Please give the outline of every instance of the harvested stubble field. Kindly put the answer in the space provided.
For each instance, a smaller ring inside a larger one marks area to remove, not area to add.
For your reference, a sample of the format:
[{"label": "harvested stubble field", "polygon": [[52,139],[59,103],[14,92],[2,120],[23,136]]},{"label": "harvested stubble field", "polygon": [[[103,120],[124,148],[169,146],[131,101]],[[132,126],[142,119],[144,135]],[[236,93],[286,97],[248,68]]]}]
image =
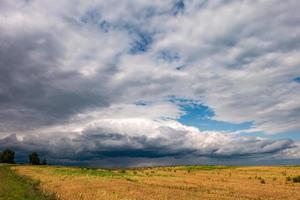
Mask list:
[{"label": "harvested stubble field", "polygon": [[120,170],[110,170],[69,167],[39,166],[16,166],[11,168],[18,174],[39,181],[41,189],[50,193],[55,193],[58,198],[62,200],[166,200],[181,200],[218,199],[276,199],[281,200],[285,199],[300,200],[300,183],[293,182],[290,178],[300,175],[300,167],[234,167],[212,166],[186,166],[145,168]]}]

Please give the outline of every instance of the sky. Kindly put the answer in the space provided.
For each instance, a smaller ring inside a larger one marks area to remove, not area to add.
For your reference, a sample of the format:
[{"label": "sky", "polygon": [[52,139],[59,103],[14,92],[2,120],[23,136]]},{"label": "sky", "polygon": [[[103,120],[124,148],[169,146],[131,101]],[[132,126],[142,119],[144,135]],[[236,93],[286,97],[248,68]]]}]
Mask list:
[{"label": "sky", "polygon": [[54,164],[100,166],[110,167],[191,164],[255,165],[262,164],[300,164],[300,1],[296,0],[151,0],[109,0],[65,0],[61,1],[41,0],[0,0],[0,149],[10,148],[16,151],[16,161],[27,162],[28,153],[35,151]]}]

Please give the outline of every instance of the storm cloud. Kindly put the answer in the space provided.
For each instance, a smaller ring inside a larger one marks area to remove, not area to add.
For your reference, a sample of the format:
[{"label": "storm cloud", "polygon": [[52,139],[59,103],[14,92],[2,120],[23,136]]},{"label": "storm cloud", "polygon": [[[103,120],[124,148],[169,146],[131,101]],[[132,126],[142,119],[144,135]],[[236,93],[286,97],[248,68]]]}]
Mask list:
[{"label": "storm cloud", "polygon": [[120,119],[114,120],[98,120],[97,125],[90,126],[82,131],[78,132],[35,134],[21,136],[12,135],[0,141],[1,146],[15,149],[21,153],[28,153],[32,151],[39,151],[42,155],[47,156],[53,160],[68,160],[74,162],[95,162],[103,159],[114,158],[119,159],[130,158],[159,159],[164,157],[168,157],[180,159],[187,157],[196,159],[200,157],[236,159],[247,157],[253,157],[272,156],[280,153],[284,150],[293,149],[296,145],[290,140],[280,140],[274,141],[262,138],[239,136],[229,134],[213,132],[201,132],[195,128],[185,126],[173,121],[164,121],[156,122],[144,119],[128,119],[124,120]]}]

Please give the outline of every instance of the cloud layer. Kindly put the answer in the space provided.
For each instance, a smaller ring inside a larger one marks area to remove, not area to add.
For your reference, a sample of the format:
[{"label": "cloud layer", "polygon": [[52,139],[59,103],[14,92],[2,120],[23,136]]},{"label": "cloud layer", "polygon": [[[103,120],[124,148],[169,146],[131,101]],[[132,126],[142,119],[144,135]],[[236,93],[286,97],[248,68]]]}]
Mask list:
[{"label": "cloud layer", "polygon": [[[274,154],[290,150],[296,143],[289,140],[276,141],[253,137],[236,136],[232,133],[214,132],[206,132],[180,124],[176,120],[186,112],[175,102],[169,101],[170,97],[183,98],[202,103],[215,112],[213,119],[232,123],[253,122],[253,126],[248,132],[258,131],[269,134],[283,133],[300,130],[300,85],[297,79],[300,75],[300,28],[299,1],[295,0],[221,1],[157,1],[135,0],[115,1],[66,1],[54,3],[50,1],[19,1],[5,0],[0,3],[0,138],[10,137],[2,140],[1,145],[7,144],[19,147],[21,151],[39,150],[56,159],[88,160],[103,156],[112,157],[119,155],[130,157],[152,157],[188,155],[214,157],[230,157]],[[56,150],[64,151],[66,155],[57,155]]]},{"label": "cloud layer", "polygon": [[[37,151],[57,162],[67,161],[72,162],[96,162],[103,159],[112,158],[122,159],[128,158],[159,159],[163,157],[171,157],[181,159],[186,157],[197,159],[203,157],[229,159],[240,159],[246,157],[271,157],[275,155],[279,156],[288,153],[289,149],[294,149],[295,145],[291,140],[280,140],[274,141],[256,137],[246,137],[229,134],[214,132],[201,132],[197,129],[192,127],[188,127],[174,121],[153,121],[139,118],[135,119],[102,119],[90,124],[82,131],[55,132],[44,134],[27,134],[23,136],[12,135],[0,140],[0,145],[4,147],[13,147],[18,153],[25,154],[33,151]],[[284,158],[293,158],[294,154]]]}]

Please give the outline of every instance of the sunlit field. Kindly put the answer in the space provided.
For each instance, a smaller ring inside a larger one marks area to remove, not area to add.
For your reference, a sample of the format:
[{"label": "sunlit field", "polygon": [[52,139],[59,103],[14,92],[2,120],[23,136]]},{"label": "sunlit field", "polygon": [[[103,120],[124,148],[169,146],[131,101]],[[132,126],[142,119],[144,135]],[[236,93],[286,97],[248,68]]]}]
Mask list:
[{"label": "sunlit field", "polygon": [[234,167],[212,166],[187,166],[165,167],[108,170],[70,167],[38,166],[15,166],[10,168],[18,174],[40,182],[40,188],[44,191],[50,194],[55,194],[58,199],[65,200],[93,200],[97,199],[106,200],[169,200],[229,199],[300,199],[300,185],[295,178],[300,174],[300,167]]}]

